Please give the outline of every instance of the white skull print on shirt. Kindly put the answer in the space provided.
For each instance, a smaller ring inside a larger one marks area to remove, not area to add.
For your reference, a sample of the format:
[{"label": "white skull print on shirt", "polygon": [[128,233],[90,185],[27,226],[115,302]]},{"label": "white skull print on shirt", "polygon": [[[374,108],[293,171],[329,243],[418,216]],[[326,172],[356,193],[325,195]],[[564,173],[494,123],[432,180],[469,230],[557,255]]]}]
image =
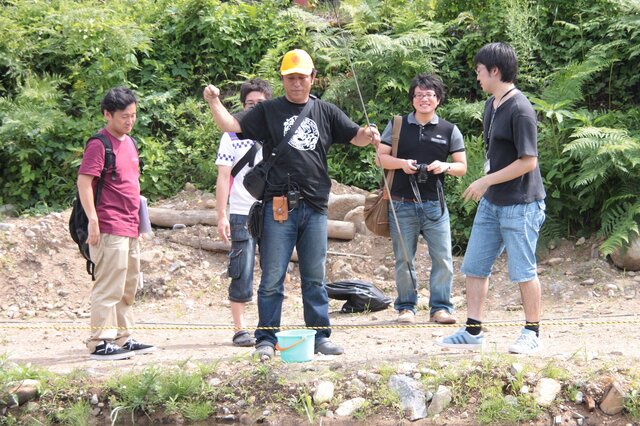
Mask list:
[{"label": "white skull print on shirt", "polygon": [[[296,149],[301,151],[314,150],[319,139],[319,133],[317,125],[314,121],[307,117],[305,117],[289,141],[289,145]],[[284,133],[285,135],[297,118],[297,116],[293,116],[284,121]]]}]

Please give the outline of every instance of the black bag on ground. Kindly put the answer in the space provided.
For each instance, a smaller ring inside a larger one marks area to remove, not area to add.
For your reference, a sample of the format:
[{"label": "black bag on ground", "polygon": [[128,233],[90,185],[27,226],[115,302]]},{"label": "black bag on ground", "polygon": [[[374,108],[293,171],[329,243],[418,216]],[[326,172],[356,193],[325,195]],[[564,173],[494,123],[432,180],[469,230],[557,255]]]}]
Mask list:
[{"label": "black bag on ground", "polygon": [[352,313],[370,311],[372,312],[386,309],[392,302],[391,298],[387,296],[379,289],[371,283],[360,280],[352,280],[348,281],[340,281],[332,283],[326,283],[326,287],[329,298],[340,300],[347,300],[341,309],[342,313]]}]

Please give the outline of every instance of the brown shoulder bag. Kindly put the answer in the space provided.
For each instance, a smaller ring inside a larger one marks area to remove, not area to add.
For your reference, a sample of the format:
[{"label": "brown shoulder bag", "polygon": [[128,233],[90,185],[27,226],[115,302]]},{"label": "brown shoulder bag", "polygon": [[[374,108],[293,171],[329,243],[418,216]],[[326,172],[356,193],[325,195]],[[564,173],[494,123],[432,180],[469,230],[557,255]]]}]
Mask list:
[{"label": "brown shoulder bag", "polygon": [[[364,215],[365,224],[370,231],[377,235],[389,237],[390,235],[388,213],[388,207],[390,196],[385,189],[384,180],[382,180],[380,188],[365,198]],[[398,147],[399,136],[402,124],[402,116],[394,116],[392,136],[392,156],[396,158]],[[386,170],[386,174],[389,190],[391,189],[395,172],[395,170]]]}]

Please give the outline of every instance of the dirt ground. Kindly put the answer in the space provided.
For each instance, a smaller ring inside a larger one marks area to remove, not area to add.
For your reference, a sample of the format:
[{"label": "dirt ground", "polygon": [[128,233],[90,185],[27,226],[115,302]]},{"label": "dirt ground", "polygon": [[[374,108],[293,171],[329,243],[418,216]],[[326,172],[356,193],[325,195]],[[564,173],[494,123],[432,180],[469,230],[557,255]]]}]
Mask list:
[{"label": "dirt ground", "polygon": [[[0,229],[0,354],[6,354],[11,361],[40,365],[52,371],[63,373],[79,368],[99,377],[106,377],[117,369],[140,368],[151,363],[172,365],[183,361],[208,362],[216,359],[233,360],[251,353],[253,349],[233,347],[229,304],[227,300],[226,255],[171,242],[171,236],[180,233],[201,240],[217,240],[216,227],[199,225],[180,230],[156,229],[152,238],[143,241],[145,285],[138,297],[135,308],[138,324],[136,339],[157,345],[158,352],[124,361],[102,362],[89,360],[84,341],[88,335],[89,296],[91,281],[84,269],[84,262],[67,232],[68,211],[40,217],[3,219],[4,228]],[[637,331],[640,320],[640,274],[621,271],[598,255],[595,243],[589,240],[576,242],[560,241],[557,247],[543,252],[538,261],[544,301],[541,333],[546,348],[536,356],[540,361],[581,359],[591,365],[640,365],[640,335]],[[420,308],[415,326],[399,327],[394,321],[397,314],[392,308],[383,311],[358,314],[340,314],[341,301],[331,300],[332,339],[345,347],[345,354],[339,357],[315,356],[313,363],[338,363],[356,370],[368,365],[393,364],[474,356],[467,352],[448,350],[434,345],[435,338],[454,331],[459,325],[449,327],[428,323],[428,293],[426,287],[430,264],[425,245],[421,245],[416,260],[420,285]],[[327,282],[352,278],[370,281],[391,297],[395,296],[391,240],[371,235],[357,234],[352,241],[329,240]],[[509,283],[505,259],[501,258],[494,268],[486,310],[488,351],[503,353],[518,334],[524,320],[517,287]],[[288,327],[302,324],[302,308],[297,267],[294,262],[287,285],[282,324]],[[180,209],[206,209],[212,206],[212,195],[191,189],[153,206]],[[464,322],[466,313],[463,276],[458,272],[462,258],[455,258],[453,295],[458,322]],[[247,308],[247,324],[257,324],[257,308],[254,301]],[[256,284],[261,271],[256,267]]]}]

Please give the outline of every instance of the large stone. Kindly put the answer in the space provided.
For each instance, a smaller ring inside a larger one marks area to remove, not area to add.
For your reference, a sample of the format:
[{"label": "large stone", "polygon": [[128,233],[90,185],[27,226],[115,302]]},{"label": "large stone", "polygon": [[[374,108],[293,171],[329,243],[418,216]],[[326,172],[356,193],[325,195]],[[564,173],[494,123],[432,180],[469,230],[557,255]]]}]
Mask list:
[{"label": "large stone", "polygon": [[445,410],[452,401],[452,391],[448,387],[440,385],[436,392],[433,396],[430,404],[428,408],[427,413],[430,417],[439,414]]},{"label": "large stone", "polygon": [[313,395],[313,400],[316,405],[323,404],[321,403],[329,402],[333,399],[334,393],[334,389],[335,387],[333,383],[329,381],[321,381],[318,385],[316,390]]},{"label": "large stone", "polygon": [[599,404],[601,410],[606,414],[611,415],[615,415],[620,413],[623,409],[625,393],[621,385],[617,382],[612,382],[606,390]]},{"label": "large stone", "polygon": [[403,375],[392,375],[389,379],[389,388],[399,395],[400,405],[406,417],[412,421],[426,417],[427,411],[425,400],[425,395],[418,382],[413,379]]},{"label": "large stone", "polygon": [[330,192],[328,203],[328,218],[332,220],[344,220],[347,213],[359,206],[363,206],[365,197],[361,194],[351,194],[337,195]]},{"label": "large stone", "polygon": [[627,248],[620,249],[610,255],[613,262],[617,267],[625,270],[634,271],[640,271],[640,237],[636,237]]},{"label": "large stone", "polygon": [[550,406],[561,389],[560,383],[553,379],[547,378],[541,378],[536,387],[534,395],[536,403],[541,406],[546,407]]},{"label": "large stone", "polygon": [[353,223],[355,227],[356,233],[361,234],[366,234],[370,232],[366,226],[364,219],[364,206],[358,206],[347,213],[344,217],[344,221]]},{"label": "large stone", "polygon": [[354,412],[363,407],[366,402],[364,398],[360,397],[352,399],[342,402],[336,411],[336,415],[342,417],[351,416]]},{"label": "large stone", "polygon": [[40,390],[40,381],[31,379],[27,379],[9,383],[6,397],[0,398],[5,401],[9,407],[17,405],[21,405],[36,398],[39,394]]}]

